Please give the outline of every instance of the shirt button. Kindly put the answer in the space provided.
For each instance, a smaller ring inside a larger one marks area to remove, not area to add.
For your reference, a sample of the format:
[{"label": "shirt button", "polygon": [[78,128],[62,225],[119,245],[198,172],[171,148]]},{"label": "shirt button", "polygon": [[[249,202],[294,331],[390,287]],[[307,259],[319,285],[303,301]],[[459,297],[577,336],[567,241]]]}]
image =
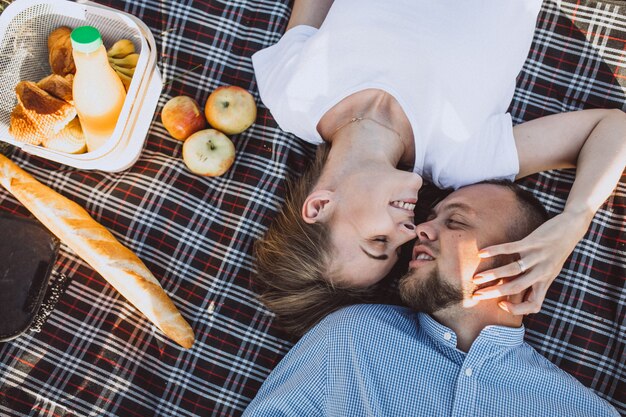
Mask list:
[{"label": "shirt button", "polygon": [[447,341],[448,341],[452,338],[452,334],[450,332],[446,332],[445,334],[444,332],[443,338]]},{"label": "shirt button", "polygon": [[465,371],[465,375],[469,377],[472,376],[472,368],[468,367]]}]

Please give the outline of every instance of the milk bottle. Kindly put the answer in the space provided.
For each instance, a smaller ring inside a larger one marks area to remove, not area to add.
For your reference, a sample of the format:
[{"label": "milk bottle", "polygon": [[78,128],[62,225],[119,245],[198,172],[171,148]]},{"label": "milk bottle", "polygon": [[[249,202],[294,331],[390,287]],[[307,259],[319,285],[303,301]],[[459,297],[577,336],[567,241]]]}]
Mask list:
[{"label": "milk bottle", "polygon": [[78,115],[86,140],[88,152],[92,152],[102,146],[112,135],[121,111],[126,95],[125,89],[119,77],[109,64],[106,51],[99,31],[91,26],[82,26],[73,30],[71,34],[71,40],[76,71],[73,83],[73,96]]}]

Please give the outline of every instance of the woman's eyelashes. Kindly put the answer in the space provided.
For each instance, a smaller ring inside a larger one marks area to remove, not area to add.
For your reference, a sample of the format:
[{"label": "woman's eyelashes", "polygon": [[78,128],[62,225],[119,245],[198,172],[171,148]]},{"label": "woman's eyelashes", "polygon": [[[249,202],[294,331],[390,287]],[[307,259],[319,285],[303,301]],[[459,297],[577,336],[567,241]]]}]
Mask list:
[{"label": "woman's eyelashes", "polygon": [[386,244],[387,242],[388,244],[388,237],[386,236],[377,236],[371,239],[373,242]]}]

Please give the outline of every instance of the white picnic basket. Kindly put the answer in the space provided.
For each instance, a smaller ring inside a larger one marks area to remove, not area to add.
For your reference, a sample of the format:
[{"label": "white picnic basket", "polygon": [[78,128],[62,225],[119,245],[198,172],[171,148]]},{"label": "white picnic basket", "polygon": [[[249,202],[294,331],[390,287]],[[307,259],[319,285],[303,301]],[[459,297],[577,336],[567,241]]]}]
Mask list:
[{"label": "white picnic basket", "polygon": [[[156,65],[156,48],[153,36],[144,23],[130,14],[90,2],[75,2],[67,0],[17,0],[6,8],[0,17],[0,141],[8,142],[32,154],[81,169],[90,169],[114,172],[128,169],[140,155],[162,88],[161,76]],[[38,81],[51,73],[48,58],[47,38],[49,33],[60,26],[76,27],[90,25],[98,28],[107,48],[120,39],[129,39],[134,43],[139,59],[117,124],[111,139],[96,151],[74,155],[20,142],[9,134],[10,114],[16,103],[15,87],[21,80]]]}]

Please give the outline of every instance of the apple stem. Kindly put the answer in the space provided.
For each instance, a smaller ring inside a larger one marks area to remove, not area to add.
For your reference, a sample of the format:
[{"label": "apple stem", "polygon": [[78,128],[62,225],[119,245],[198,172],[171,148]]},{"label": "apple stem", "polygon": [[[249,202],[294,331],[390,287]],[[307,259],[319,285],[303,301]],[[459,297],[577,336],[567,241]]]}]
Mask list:
[{"label": "apple stem", "polygon": [[211,151],[215,150],[215,147],[212,141],[209,141],[209,147]]}]

